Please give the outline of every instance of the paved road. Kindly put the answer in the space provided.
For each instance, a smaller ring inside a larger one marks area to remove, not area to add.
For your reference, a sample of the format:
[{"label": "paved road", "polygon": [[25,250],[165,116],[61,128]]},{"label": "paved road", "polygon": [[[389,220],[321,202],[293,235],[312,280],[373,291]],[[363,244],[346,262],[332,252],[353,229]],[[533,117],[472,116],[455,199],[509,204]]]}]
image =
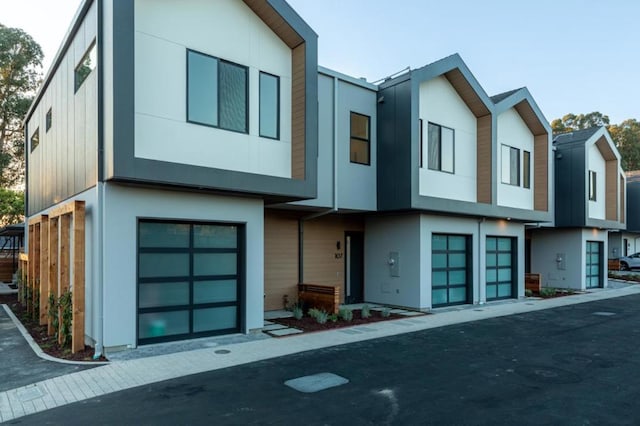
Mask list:
[{"label": "paved road", "polygon": [[[310,352],[186,377],[103,396],[19,419],[22,424],[225,424],[378,425],[472,424],[484,425],[507,424],[555,424],[582,425],[609,424],[640,424],[640,296],[625,297],[446,327]],[[348,379],[350,383],[315,393],[301,393],[282,384],[287,380],[321,372],[331,372]]]},{"label": "paved road", "polygon": [[91,367],[63,364],[42,359],[37,356],[16,327],[1,305],[0,308],[0,392],[16,388],[47,379],[63,375]]}]

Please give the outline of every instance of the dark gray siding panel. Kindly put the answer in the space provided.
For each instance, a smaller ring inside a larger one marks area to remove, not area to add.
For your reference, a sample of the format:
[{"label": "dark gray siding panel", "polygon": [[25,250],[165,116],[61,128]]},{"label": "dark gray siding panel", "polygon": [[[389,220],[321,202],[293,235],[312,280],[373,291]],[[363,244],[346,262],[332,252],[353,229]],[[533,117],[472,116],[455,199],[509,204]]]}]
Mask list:
[{"label": "dark gray siding panel", "polygon": [[631,182],[627,184],[627,208],[626,212],[627,224],[627,230],[634,232],[640,232],[640,182]]},{"label": "dark gray siding panel", "polygon": [[412,180],[411,147],[411,80],[406,80],[398,84],[384,89],[379,92],[378,113],[378,127],[377,148],[378,168],[377,173],[378,195],[378,209],[382,211],[387,210],[398,210],[411,208],[411,184]]},{"label": "dark gray siding panel", "polygon": [[555,204],[556,226],[578,227],[585,226],[587,200],[585,191],[586,185],[585,181],[586,177],[585,166],[585,150],[584,145],[580,146],[571,146],[573,147],[559,148],[555,153],[555,158],[554,162],[555,170]]}]

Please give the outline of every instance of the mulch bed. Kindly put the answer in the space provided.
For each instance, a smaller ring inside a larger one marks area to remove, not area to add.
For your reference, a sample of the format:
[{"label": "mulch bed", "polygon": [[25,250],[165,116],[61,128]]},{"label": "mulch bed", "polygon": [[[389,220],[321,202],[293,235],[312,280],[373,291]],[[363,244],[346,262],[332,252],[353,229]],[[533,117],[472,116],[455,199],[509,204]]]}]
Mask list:
[{"label": "mulch bed", "polygon": [[32,319],[31,314],[27,313],[17,299],[17,294],[11,295],[0,295],[0,304],[6,304],[27,330],[33,339],[45,353],[56,358],[73,361],[92,361],[101,362],[108,361],[103,356],[96,360],[93,359],[94,349],[89,346],[85,346],[84,350],[75,353],[71,353],[71,349],[66,347],[61,347],[54,336],[47,336],[47,326],[40,326],[37,321]]},{"label": "mulch bed", "polygon": [[323,324],[318,323],[315,319],[306,315],[299,320],[292,317],[288,318],[281,318],[270,320],[275,323],[299,329],[305,332],[321,331],[367,324],[384,321],[409,318],[405,316],[392,313],[387,317],[382,317],[381,312],[371,310],[371,317],[367,318],[362,318],[361,314],[361,310],[353,310],[353,318],[350,322],[339,319],[334,322],[330,320]]}]

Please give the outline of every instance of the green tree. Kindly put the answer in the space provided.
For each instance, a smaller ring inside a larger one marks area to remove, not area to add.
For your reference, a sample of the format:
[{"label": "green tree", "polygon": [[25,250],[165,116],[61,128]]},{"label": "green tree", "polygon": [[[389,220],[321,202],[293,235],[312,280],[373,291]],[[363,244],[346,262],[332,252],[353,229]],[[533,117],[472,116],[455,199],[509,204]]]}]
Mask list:
[{"label": "green tree", "polygon": [[603,126],[608,127],[610,123],[609,117],[597,111],[586,114],[567,114],[560,119],[554,119],[551,123],[553,133],[563,133],[586,129],[595,126]]},{"label": "green tree", "polygon": [[617,147],[622,159],[622,165],[623,169],[629,171],[636,170],[640,170],[640,123],[635,119],[628,119],[617,125],[612,125],[609,127],[609,131]]},{"label": "green tree", "polygon": [[8,189],[0,188],[0,228],[10,224],[21,223],[24,219],[24,192],[20,191],[16,191]]},{"label": "green tree", "polygon": [[0,23],[0,187],[9,187],[21,184],[24,179],[24,137],[21,123],[32,101],[34,93],[40,82],[43,53],[41,47],[26,33],[20,29],[6,27]]}]

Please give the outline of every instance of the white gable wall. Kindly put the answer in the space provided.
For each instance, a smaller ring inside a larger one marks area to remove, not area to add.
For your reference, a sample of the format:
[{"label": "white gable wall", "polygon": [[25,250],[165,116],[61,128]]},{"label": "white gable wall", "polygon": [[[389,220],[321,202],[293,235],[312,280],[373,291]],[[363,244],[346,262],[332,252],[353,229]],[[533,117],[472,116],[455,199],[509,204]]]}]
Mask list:
[{"label": "white gable wall", "polygon": [[[291,174],[291,50],[244,2],[234,0],[219,0],[208,2],[185,0],[178,3],[147,0],[135,0],[135,157],[290,178]],[[186,122],[187,48],[249,67],[249,135]],[[259,71],[271,73],[280,77],[280,141],[259,137]]]},{"label": "white gable wall", "polygon": [[[419,171],[419,195],[452,199],[471,202],[477,202],[477,122],[476,118],[445,77],[438,77],[420,84],[419,116],[423,121],[423,166]],[[428,169],[428,126],[429,122],[454,129],[455,151],[454,174]]]},{"label": "white gable wall", "polygon": [[600,151],[596,145],[592,144],[588,149],[588,170],[595,171],[597,175],[596,197],[596,201],[588,200],[589,194],[589,173],[585,176],[586,184],[586,198],[588,201],[588,217],[592,219],[598,219],[605,220],[606,208],[606,192],[605,188],[606,166],[605,161]]},{"label": "white gable wall", "polygon": [[[533,150],[534,146],[534,136],[515,109],[511,108],[498,116],[497,121],[497,162],[496,169],[498,172],[497,204],[502,206],[533,210],[534,196],[534,181],[533,176],[534,154]],[[502,145],[506,145],[511,147],[520,149],[520,185],[516,186],[503,183],[502,170]],[[523,184],[524,176],[523,162],[524,158],[523,151],[528,151],[530,154],[530,188],[524,188]]]}]

